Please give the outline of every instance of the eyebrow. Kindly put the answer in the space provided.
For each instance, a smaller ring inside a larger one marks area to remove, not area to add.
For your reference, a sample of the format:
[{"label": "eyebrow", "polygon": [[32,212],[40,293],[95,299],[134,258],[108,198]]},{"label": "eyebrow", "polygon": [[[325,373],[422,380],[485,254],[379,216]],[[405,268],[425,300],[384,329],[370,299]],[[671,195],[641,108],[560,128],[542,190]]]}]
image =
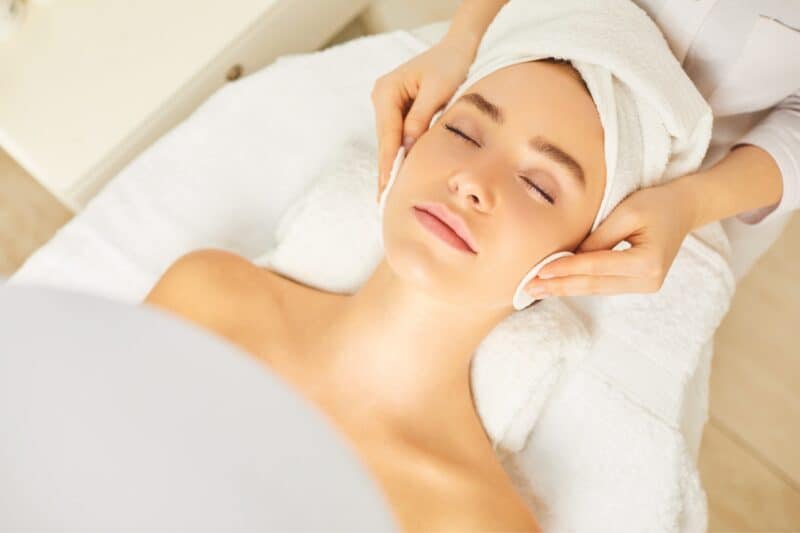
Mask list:
[{"label": "eyebrow", "polygon": [[[528,140],[529,147],[535,151],[547,157],[558,164],[567,169],[569,173],[581,186],[585,188],[585,174],[583,168],[570,154],[563,150],[543,136],[538,135]],[[503,110],[493,103],[489,101],[479,93],[471,92],[460,97],[457,103],[463,101],[472,105],[494,122],[499,125],[503,124],[505,120],[505,116]]]}]

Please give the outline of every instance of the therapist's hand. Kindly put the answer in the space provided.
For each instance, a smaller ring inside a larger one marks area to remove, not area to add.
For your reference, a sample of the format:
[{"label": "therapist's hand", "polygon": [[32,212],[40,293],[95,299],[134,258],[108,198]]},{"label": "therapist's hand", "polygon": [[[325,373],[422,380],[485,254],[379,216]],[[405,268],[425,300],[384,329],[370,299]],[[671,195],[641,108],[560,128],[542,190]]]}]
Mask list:
[{"label": "therapist's hand", "polygon": [[376,201],[387,184],[393,161],[402,141],[407,151],[415,140],[426,131],[434,114],[445,105],[466,77],[474,56],[474,50],[467,43],[445,37],[427,50],[377,79],[372,90],[371,97],[375,110],[378,145],[379,183]]},{"label": "therapist's hand", "polygon": [[[697,207],[690,188],[682,186],[686,181],[674,181],[666,184],[638,190],[625,198],[579,246],[575,255],[558,259],[544,266],[536,277],[528,285],[528,289],[541,286],[547,293],[534,297],[585,295],[589,294],[650,293],[659,291],[685,237],[695,226]],[[628,241],[632,246],[625,250],[610,250],[622,240]]]}]

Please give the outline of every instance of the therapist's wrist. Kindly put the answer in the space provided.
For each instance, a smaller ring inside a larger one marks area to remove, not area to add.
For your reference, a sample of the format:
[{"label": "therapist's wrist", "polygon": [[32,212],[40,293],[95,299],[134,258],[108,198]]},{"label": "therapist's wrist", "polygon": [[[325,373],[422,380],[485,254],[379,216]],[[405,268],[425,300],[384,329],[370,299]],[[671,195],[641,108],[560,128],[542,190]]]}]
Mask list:
[{"label": "therapist's wrist", "polygon": [[681,215],[682,220],[690,231],[705,224],[714,214],[710,212],[708,203],[703,200],[708,193],[706,178],[702,173],[692,173],[677,178],[663,185],[674,193],[677,200],[674,207]]},{"label": "therapist's wrist", "polygon": [[481,37],[462,34],[456,35],[447,35],[442,38],[436,46],[448,48],[456,51],[463,56],[466,61],[470,64],[474,61]]},{"label": "therapist's wrist", "polygon": [[774,204],[782,199],[783,188],[782,175],[777,164],[770,154],[758,146],[747,144],[742,144],[734,147],[718,162],[710,168],[683,176],[671,181],[669,185],[681,191],[681,197],[685,199],[692,219],[692,229],[749,211]]},{"label": "therapist's wrist", "polygon": [[476,56],[479,46],[488,27],[502,7],[509,0],[462,0],[452,18],[447,31],[439,43],[459,49],[468,55],[472,60]]}]

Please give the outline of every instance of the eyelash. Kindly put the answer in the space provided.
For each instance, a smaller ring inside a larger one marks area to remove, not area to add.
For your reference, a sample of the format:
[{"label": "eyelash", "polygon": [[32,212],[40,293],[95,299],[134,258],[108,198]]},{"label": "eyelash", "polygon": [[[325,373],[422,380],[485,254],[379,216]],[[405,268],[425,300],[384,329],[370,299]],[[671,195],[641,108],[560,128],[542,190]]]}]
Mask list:
[{"label": "eyelash", "polygon": [[[522,179],[525,184],[526,188],[536,190],[545,200],[551,204],[554,204],[554,199],[534,183],[524,176],[517,176]],[[463,132],[449,124],[444,124],[445,128],[457,136],[462,138],[463,140],[476,146],[481,147],[478,143],[463,133]]]}]

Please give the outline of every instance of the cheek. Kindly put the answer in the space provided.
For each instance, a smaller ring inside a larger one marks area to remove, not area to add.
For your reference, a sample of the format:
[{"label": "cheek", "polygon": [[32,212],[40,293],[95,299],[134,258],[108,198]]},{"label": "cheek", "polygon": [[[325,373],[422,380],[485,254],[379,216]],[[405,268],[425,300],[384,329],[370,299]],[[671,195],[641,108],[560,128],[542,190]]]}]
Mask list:
[{"label": "cheek", "polygon": [[[430,147],[419,147],[415,145],[403,162],[390,192],[391,197],[389,201],[410,207],[414,202],[430,200],[434,198],[442,198],[447,192],[447,184],[444,177],[452,173],[452,169],[457,158],[451,160],[447,154],[437,152]],[[420,138],[417,143],[423,142]]]},{"label": "cheek", "polygon": [[572,243],[572,249],[580,244],[588,235],[595,217],[599,208],[601,198],[590,197],[587,195],[575,202],[567,214],[566,219],[564,224],[565,228],[563,236],[563,240],[568,243]]},{"label": "cheek", "polygon": [[466,159],[473,156],[479,149],[460,139],[448,131],[440,124],[422,134],[412,147],[410,154],[414,154],[425,167],[441,167],[450,168],[454,165],[463,164]]},{"label": "cheek", "polygon": [[509,215],[505,221],[497,227],[503,228],[496,234],[491,247],[491,257],[487,258],[492,264],[492,268],[498,271],[504,271],[509,282],[517,282],[538,261],[559,245],[560,237],[559,225],[552,220],[552,215],[541,215],[541,210],[529,211],[518,217],[509,208]]},{"label": "cheek", "polygon": [[[565,227],[569,223],[560,209],[530,196],[527,191],[512,190],[506,196],[506,215],[502,225],[506,229],[503,236],[503,240],[511,241],[511,245],[519,249],[546,246],[557,242],[564,235]],[[524,188],[518,184],[512,184],[520,189]]]},{"label": "cheek", "polygon": [[579,242],[575,242],[581,226],[569,217],[555,209],[532,207],[528,205],[526,210],[520,213],[509,210],[509,216],[500,227],[504,228],[495,237],[492,247],[492,263],[496,269],[510,268],[514,271],[511,276],[516,283],[538,262],[548,255],[557,251],[574,249]]}]

